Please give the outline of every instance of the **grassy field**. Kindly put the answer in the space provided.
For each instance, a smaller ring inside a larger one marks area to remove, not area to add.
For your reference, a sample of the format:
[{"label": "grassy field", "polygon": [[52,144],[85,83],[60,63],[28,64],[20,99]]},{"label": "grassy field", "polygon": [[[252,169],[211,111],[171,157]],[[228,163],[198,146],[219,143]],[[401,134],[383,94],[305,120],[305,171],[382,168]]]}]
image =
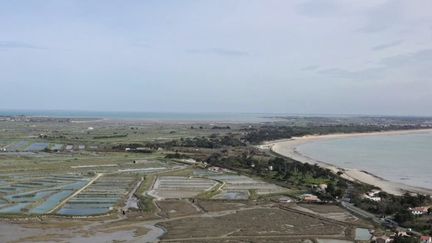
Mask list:
[{"label": "grassy field", "polygon": [[[52,143],[71,144],[99,145],[103,146],[121,143],[139,143],[145,141],[166,141],[166,140],[210,135],[216,132],[222,134],[230,132],[230,130],[212,129],[214,125],[207,123],[163,123],[116,121],[94,121],[82,122],[64,123],[52,121],[31,123],[27,122],[0,121],[2,132],[0,139],[0,144],[9,144],[13,142],[21,140],[38,141],[48,141]],[[234,130],[242,125],[229,124]]]}]

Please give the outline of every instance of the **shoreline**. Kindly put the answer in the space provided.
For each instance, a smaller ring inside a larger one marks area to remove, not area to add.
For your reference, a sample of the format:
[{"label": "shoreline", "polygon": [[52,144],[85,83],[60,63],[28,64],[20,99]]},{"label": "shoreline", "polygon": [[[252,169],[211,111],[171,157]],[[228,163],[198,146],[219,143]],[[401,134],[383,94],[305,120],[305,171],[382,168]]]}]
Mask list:
[{"label": "shoreline", "polygon": [[432,132],[432,129],[417,129],[415,130],[383,131],[383,132],[355,133],[343,133],[324,135],[309,135],[301,137],[295,137],[291,138],[265,142],[260,148],[268,149],[275,153],[298,161],[303,163],[316,164],[321,167],[330,170],[335,173],[340,172],[344,172],[341,176],[345,179],[375,186],[388,193],[396,195],[401,195],[406,192],[420,193],[423,194],[432,195],[432,189],[412,186],[397,182],[390,181],[376,175],[365,170],[359,169],[353,169],[340,167],[335,165],[330,162],[326,162],[315,159],[303,154],[297,150],[297,147],[303,144],[318,141],[339,139],[368,136],[387,136],[411,134],[430,132]]}]

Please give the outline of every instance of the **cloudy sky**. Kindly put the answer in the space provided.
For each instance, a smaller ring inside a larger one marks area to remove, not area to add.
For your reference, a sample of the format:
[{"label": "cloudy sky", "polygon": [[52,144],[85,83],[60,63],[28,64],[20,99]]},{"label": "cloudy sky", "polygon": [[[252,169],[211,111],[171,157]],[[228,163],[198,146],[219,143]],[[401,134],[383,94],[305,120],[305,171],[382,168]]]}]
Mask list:
[{"label": "cloudy sky", "polygon": [[79,110],[189,112],[246,112],[336,114],[432,115],[432,0],[356,0],[302,1],[244,0],[190,1],[186,0],[168,1],[108,1],[104,0],[86,1],[14,1],[0,0],[0,109],[56,109]]}]

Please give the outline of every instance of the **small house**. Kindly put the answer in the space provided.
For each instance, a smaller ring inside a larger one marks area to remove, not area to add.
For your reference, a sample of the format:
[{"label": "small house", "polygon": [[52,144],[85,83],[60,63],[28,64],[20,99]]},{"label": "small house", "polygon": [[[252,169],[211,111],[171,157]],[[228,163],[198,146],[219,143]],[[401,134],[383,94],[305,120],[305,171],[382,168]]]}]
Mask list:
[{"label": "small house", "polygon": [[416,207],[414,208],[409,208],[409,211],[414,215],[423,215],[428,213],[428,209],[430,208],[426,207]]},{"label": "small house", "polygon": [[319,187],[321,191],[326,191],[328,187],[328,185],[326,184],[320,184]]},{"label": "small house", "polygon": [[321,202],[321,201],[318,197],[318,196],[311,194],[303,194],[301,197],[304,202],[314,203],[315,202]]},{"label": "small house", "polygon": [[429,236],[421,236],[420,239],[420,243],[432,243],[432,238]]},{"label": "small house", "polygon": [[379,202],[381,201],[381,197],[377,196],[371,196],[367,194],[364,194],[363,197],[364,198],[372,201]]},{"label": "small house", "polygon": [[363,198],[373,201],[378,202],[382,201],[381,200],[381,196],[380,198],[379,194],[381,191],[377,189],[374,189],[370,191],[363,195]]}]

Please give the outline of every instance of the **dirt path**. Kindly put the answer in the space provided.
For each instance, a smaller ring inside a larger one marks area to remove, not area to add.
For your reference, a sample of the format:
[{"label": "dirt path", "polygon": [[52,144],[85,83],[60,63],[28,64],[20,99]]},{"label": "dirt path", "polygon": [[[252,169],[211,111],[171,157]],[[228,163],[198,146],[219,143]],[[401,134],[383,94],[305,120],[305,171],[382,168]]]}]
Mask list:
[{"label": "dirt path", "polygon": [[185,201],[191,205],[191,206],[195,208],[197,212],[204,213],[206,212],[200,207],[194,203],[186,199]]},{"label": "dirt path", "polygon": [[127,199],[124,208],[123,206],[123,211],[125,211],[125,212],[130,208],[138,208],[137,204],[138,202],[138,201],[134,195],[144,180],[144,179],[142,176],[141,179],[137,182],[135,186],[130,192]]}]

